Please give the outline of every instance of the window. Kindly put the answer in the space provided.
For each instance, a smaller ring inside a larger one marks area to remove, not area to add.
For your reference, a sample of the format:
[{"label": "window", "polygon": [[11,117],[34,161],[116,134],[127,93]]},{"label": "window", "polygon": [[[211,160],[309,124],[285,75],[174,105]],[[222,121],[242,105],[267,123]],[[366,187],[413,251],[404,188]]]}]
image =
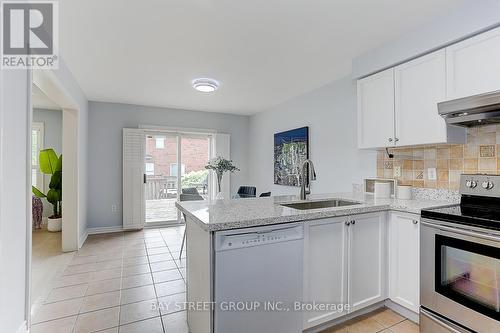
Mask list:
[{"label": "window", "polygon": [[32,185],[38,188],[39,190],[44,191],[44,178],[41,172],[39,166],[39,154],[40,150],[44,148],[43,142],[44,136],[44,124],[41,122],[34,122],[32,125],[32,149],[31,154],[32,162],[31,160],[32,170],[31,174],[32,178]]},{"label": "window", "polygon": [[151,176],[155,174],[155,166],[153,162],[146,162],[145,168],[146,167],[145,171],[146,175],[150,175]]},{"label": "window", "polygon": [[435,258],[436,262],[435,279],[435,288],[437,292],[447,297],[482,314],[495,319],[499,319],[500,309],[500,287],[498,283],[500,275],[500,249],[492,246],[482,244],[444,236],[440,235],[435,235]]},{"label": "window", "polygon": [[156,136],[158,137],[155,137],[155,143],[156,149],[164,149],[165,147],[165,137],[160,136]]},{"label": "window", "polygon": [[[170,166],[170,176],[177,176],[177,163],[171,163]],[[185,165],[183,164],[181,164],[181,176],[185,174]]]}]

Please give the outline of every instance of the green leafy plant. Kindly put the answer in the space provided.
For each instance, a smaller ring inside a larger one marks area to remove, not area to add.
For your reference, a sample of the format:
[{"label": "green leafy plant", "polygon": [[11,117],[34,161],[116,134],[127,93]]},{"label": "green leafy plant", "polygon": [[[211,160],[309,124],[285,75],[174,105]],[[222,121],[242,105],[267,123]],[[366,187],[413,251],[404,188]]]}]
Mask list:
[{"label": "green leafy plant", "polygon": [[209,161],[209,162],[205,167],[205,169],[212,170],[216,173],[217,177],[218,187],[218,192],[221,192],[221,185],[222,177],[225,172],[230,172],[232,173],[236,171],[240,171],[241,170],[234,165],[232,160],[228,160],[223,158],[219,156]]},{"label": "green leafy plant", "polygon": [[32,186],[32,191],[34,195],[40,198],[46,198],[48,202],[53,205],[53,214],[50,218],[56,219],[62,217],[62,208],[61,204],[62,200],[62,154],[58,157],[55,151],[52,148],[48,149],[40,150],[39,159],[40,171],[44,174],[51,175],[48,192],[45,194],[34,186]]},{"label": "green leafy plant", "polygon": [[209,170],[199,170],[197,171],[192,171],[183,175],[181,179],[182,188],[191,187],[197,186],[204,183],[206,181]]}]

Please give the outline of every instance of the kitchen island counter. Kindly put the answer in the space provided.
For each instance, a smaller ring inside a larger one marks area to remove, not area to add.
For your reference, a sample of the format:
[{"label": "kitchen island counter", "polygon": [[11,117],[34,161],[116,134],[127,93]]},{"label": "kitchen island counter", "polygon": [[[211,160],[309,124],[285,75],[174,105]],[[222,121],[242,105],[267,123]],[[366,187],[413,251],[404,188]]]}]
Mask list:
[{"label": "kitchen island counter", "polygon": [[396,211],[419,214],[422,209],[431,208],[456,203],[454,199],[446,200],[414,199],[408,200],[374,198],[371,194],[354,195],[350,193],[338,193],[336,194],[327,194],[311,195],[307,201],[312,201],[336,199],[355,201],[359,204],[346,206],[303,210],[286,207],[281,205],[286,203],[301,202],[297,196],[278,196],[262,198],[253,198],[222,200],[213,200],[180,202],[176,203],[177,208],[186,215],[188,219],[198,224],[203,230],[211,232],[293,222],[313,220],[324,218],[383,211]]}]

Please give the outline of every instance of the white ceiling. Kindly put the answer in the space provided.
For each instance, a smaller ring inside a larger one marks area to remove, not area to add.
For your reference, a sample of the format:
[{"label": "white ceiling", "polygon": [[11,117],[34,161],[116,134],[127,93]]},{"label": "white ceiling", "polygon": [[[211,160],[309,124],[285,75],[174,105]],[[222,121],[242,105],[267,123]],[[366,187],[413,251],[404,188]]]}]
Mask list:
[{"label": "white ceiling", "polygon": [[[424,0],[412,1],[388,0],[146,0],[61,0],[60,4],[61,16],[61,54],[89,99],[93,100],[242,114],[249,114],[263,110],[349,74],[352,58],[423,24],[461,4],[464,0]],[[221,81],[221,86],[216,93],[206,94],[195,91],[191,86],[191,80],[197,77],[211,77]]]},{"label": "white ceiling", "polygon": [[34,108],[42,109],[55,110],[61,110],[61,107],[59,106],[47,97],[45,93],[43,93],[34,83],[32,86],[32,104]]}]

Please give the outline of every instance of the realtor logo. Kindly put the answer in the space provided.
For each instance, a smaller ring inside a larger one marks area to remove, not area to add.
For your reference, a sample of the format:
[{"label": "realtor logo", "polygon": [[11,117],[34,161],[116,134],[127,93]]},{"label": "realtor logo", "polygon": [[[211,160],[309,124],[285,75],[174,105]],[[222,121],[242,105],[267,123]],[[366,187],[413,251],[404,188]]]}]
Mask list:
[{"label": "realtor logo", "polygon": [[1,53],[1,65],[2,69],[24,69],[28,68],[45,69],[58,69],[58,1],[1,1],[2,34]]}]

